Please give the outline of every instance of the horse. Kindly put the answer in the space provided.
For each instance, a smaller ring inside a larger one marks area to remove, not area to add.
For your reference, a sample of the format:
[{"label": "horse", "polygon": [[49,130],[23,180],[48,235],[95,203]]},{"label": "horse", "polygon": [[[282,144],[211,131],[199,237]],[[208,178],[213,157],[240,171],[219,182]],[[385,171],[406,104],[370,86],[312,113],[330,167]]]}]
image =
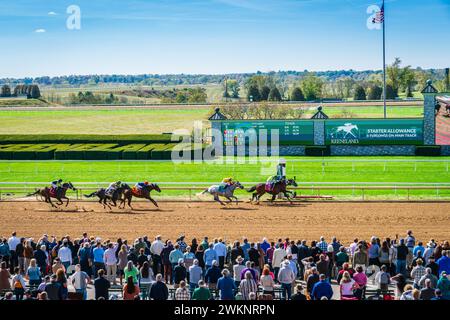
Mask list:
[{"label": "horse", "polygon": [[[96,196],[99,198],[99,203],[102,204],[105,210],[107,205],[111,210],[111,202],[114,207],[118,206],[117,205],[117,201],[122,199],[122,195],[124,191],[130,189],[130,186],[127,184],[123,184],[113,192],[112,195],[107,193],[105,188],[101,188],[98,190],[88,195],[83,195],[87,198],[90,198]],[[110,203],[106,202],[109,200]]]},{"label": "horse", "polygon": [[286,186],[291,186],[298,187],[294,177],[294,179],[283,180],[276,182],[272,188],[270,192],[266,190],[266,183],[261,183],[246,190],[249,192],[253,192],[250,202],[253,202],[254,199],[256,199],[258,205],[259,203],[260,197],[266,193],[272,194],[271,202],[273,202],[278,194],[282,193],[289,200],[291,204],[293,203],[289,195],[291,195],[293,199],[296,195],[296,192],[288,191]]},{"label": "horse", "polygon": [[219,191],[220,187],[217,185],[210,186],[210,187],[204,190],[201,194],[209,193],[214,196],[214,200],[218,202],[222,205],[226,205],[219,199],[219,195],[220,196],[227,198],[230,204],[231,203],[233,198],[234,199],[235,199],[237,205],[238,203],[238,198],[234,196],[234,192],[237,188],[244,189],[243,185],[240,184],[238,180],[225,189],[224,191]]},{"label": "horse", "polygon": [[132,210],[131,201],[133,196],[137,198],[142,198],[150,200],[156,207],[159,207],[156,201],[150,196],[150,192],[154,190],[159,193],[162,191],[156,183],[152,183],[148,185],[141,189],[140,193],[139,194],[135,188],[129,189],[124,190],[123,195],[123,199],[121,199],[121,203],[119,206],[120,209],[123,204],[123,208],[124,210],[125,206],[126,201],[128,205]]},{"label": "horse", "polygon": [[66,183],[63,183],[61,187],[58,188],[54,191],[48,187],[38,189],[33,193],[26,195],[28,198],[28,196],[39,195],[43,198],[46,203],[50,203],[52,207],[58,207],[52,203],[51,198],[55,198],[57,199],[59,203],[55,203],[58,205],[62,205],[63,203],[62,199],[67,199],[66,207],[68,206],[69,202],[69,198],[65,196],[68,189],[75,191],[77,190],[70,181]]}]

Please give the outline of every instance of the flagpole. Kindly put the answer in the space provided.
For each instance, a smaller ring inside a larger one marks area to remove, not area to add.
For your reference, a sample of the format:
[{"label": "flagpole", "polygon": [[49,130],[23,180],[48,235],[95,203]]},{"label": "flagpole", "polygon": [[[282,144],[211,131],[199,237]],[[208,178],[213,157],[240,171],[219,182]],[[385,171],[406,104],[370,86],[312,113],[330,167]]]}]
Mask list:
[{"label": "flagpole", "polygon": [[386,71],[385,52],[385,13],[386,11],[384,5],[385,5],[384,0],[383,1],[383,16],[382,20],[383,26],[383,92],[384,112],[384,118],[388,117],[387,116],[386,103]]}]

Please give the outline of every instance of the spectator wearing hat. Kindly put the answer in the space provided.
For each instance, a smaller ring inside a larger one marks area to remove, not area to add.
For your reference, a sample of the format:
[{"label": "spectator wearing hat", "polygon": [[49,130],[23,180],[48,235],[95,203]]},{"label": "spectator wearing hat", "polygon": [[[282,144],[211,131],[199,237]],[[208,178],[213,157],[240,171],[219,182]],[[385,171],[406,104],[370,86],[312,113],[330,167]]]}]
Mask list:
[{"label": "spectator wearing hat", "polygon": [[150,289],[150,293],[149,295],[150,299],[160,301],[167,300],[169,297],[169,293],[167,285],[161,280],[163,280],[163,276],[161,274],[157,274],[156,277],[156,282],[151,285]]},{"label": "spectator wearing hat", "polygon": [[210,289],[216,289],[218,280],[221,276],[221,271],[219,267],[219,264],[217,260],[213,260],[212,262],[212,266],[206,270],[205,277],[205,282],[209,284],[208,285]]},{"label": "spectator wearing hat", "polygon": [[289,260],[288,262],[287,260],[283,262],[278,274],[278,281],[281,285],[282,292],[282,296],[284,300],[290,300],[292,292],[292,284],[295,280],[295,276],[293,271],[292,270],[289,265]]},{"label": "spectator wearing hat", "polygon": [[245,259],[241,257],[243,256],[238,256],[236,259],[236,264],[233,265],[233,278],[237,287],[239,286],[240,282],[242,279],[242,271],[246,268],[243,264],[244,260]]},{"label": "spectator wearing hat", "polygon": [[233,280],[230,276],[230,273],[228,269],[223,269],[222,272],[222,277],[218,279],[217,286],[218,291],[219,289],[219,294],[220,300],[234,300],[234,292],[236,288],[235,282]]},{"label": "spectator wearing hat", "polygon": [[313,288],[311,294],[311,299],[314,300],[320,300],[324,297],[328,300],[330,300],[333,296],[333,292],[332,288],[330,284],[327,280],[327,276],[324,274],[320,274],[319,278],[319,282],[316,283]]},{"label": "spectator wearing hat", "polygon": [[423,258],[425,265],[428,264],[429,260],[429,259],[433,254],[433,252],[436,246],[434,239],[431,239],[427,244],[427,246],[423,252]]}]

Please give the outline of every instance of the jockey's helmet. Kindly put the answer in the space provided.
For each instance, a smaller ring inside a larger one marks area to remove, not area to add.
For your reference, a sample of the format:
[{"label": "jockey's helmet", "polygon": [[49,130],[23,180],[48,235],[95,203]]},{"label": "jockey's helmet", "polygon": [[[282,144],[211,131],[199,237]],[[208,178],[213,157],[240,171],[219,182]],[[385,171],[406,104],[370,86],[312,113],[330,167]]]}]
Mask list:
[{"label": "jockey's helmet", "polygon": [[122,183],[120,180],[116,182],[116,185],[120,186]]},{"label": "jockey's helmet", "polygon": [[144,184],[147,185],[150,183],[147,181],[145,181]]},{"label": "jockey's helmet", "polygon": [[286,159],[282,158],[279,159],[279,164],[286,164]]},{"label": "jockey's helmet", "polygon": [[60,183],[64,180],[60,179],[59,178],[58,183]]}]

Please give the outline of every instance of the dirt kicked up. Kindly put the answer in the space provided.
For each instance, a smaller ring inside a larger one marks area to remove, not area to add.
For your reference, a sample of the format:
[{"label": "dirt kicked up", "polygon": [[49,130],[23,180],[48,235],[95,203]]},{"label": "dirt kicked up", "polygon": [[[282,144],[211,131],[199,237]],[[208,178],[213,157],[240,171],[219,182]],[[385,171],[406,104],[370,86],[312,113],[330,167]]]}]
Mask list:
[{"label": "dirt kicked up", "polygon": [[263,236],[271,240],[288,237],[295,240],[301,239],[314,240],[323,235],[329,240],[333,235],[348,245],[355,237],[368,239],[372,236],[395,238],[396,233],[403,237],[408,229],[413,230],[416,239],[426,242],[433,237],[437,241],[450,239],[450,203],[296,203],[292,205],[285,203],[252,205],[248,203],[233,204],[222,207],[216,203],[161,202],[159,211],[147,203],[136,203],[134,210],[103,210],[99,204],[88,202],[74,202],[62,211],[51,209],[47,204],[32,201],[0,202],[0,236],[9,237],[12,231],[17,231],[18,236],[32,237],[36,240],[45,233],[59,238],[67,234],[74,239],[81,236],[83,232],[115,241],[119,237],[132,241],[139,236],[148,235],[152,240],[155,235],[160,234],[166,239],[174,240],[181,234],[185,234],[188,240],[194,237],[201,239],[204,235],[211,238],[220,237],[228,241],[239,240],[244,236],[254,241],[260,241]]}]

